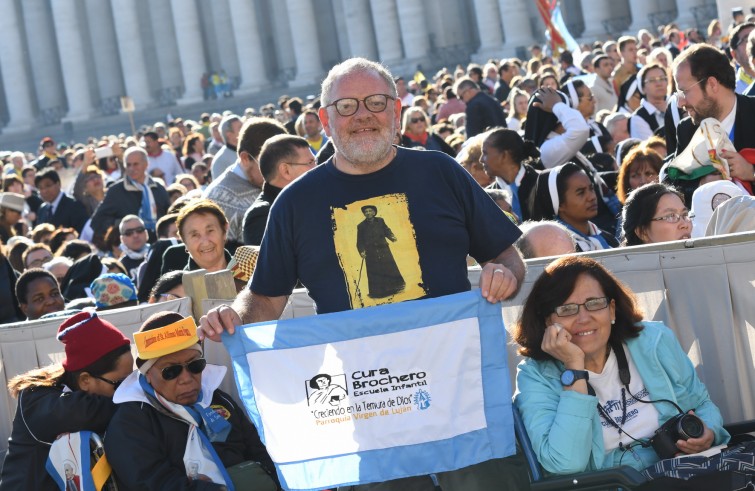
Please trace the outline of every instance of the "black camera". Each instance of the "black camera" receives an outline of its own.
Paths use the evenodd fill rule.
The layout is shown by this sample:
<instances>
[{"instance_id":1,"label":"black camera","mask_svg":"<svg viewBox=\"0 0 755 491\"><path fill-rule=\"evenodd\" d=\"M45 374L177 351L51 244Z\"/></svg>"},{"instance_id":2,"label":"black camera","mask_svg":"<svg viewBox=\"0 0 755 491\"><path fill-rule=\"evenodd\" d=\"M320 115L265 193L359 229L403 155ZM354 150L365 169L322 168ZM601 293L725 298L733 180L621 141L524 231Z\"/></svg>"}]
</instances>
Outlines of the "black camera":
<instances>
[{"instance_id":1,"label":"black camera","mask_svg":"<svg viewBox=\"0 0 755 491\"><path fill-rule=\"evenodd\" d=\"M680 451L676 445L676 441L680 439L686 440L690 438L698 438L702 436L704 432L704 424L700 418L692 414L686 414L682 413L675 416L666 421L661 427L657 429L654 435L650 440L651 445L657 454L661 459L673 458Z\"/></svg>"}]
</instances>

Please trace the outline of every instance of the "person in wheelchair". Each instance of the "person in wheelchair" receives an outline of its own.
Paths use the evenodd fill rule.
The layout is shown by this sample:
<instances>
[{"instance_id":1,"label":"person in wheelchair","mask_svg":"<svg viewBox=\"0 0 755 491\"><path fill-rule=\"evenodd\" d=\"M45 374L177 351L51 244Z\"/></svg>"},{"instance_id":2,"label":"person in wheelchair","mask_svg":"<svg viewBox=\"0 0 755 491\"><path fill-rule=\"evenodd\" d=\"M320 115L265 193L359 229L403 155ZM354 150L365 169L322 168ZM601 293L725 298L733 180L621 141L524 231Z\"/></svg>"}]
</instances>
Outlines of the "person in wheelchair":
<instances>
[{"instance_id":1,"label":"person in wheelchair","mask_svg":"<svg viewBox=\"0 0 755 491\"><path fill-rule=\"evenodd\" d=\"M170 489L215 490L235 489L276 490L278 486L273 464L254 427L231 397L217 388L228 370L224 367L207 364L196 334L196 325L191 317L185 318L178 313L165 311L154 314L146 320L134 337L138 355L136 361L138 369L128 376L114 397L118 409L108 428L105 440L106 454L116 476L120 490L156 490Z\"/></svg>"},{"instance_id":2,"label":"person in wheelchair","mask_svg":"<svg viewBox=\"0 0 755 491\"><path fill-rule=\"evenodd\" d=\"M32 491L59 490L58 486L45 468L51 446L61 434L88 430L102 434L116 410L112 397L117 387L133 370L133 359L130 349L130 341L112 324L100 318L92 311L84 311L69 318L60 325L57 337L65 346L65 357L62 362L35 369L11 379L8 386L10 392L18 401L7 453L0 478L0 490L27 490Z\"/></svg>"},{"instance_id":3,"label":"person in wheelchair","mask_svg":"<svg viewBox=\"0 0 755 491\"><path fill-rule=\"evenodd\" d=\"M632 292L600 264L589 257L561 257L549 264L533 286L514 331L514 337L524 358L518 367L514 402L519 410L538 460L546 471L557 474L568 474L626 465L642 470L664 459L680 454L693 454L730 441L719 410L711 400L706 388L671 330L659 322L643 321Z\"/></svg>"}]
</instances>

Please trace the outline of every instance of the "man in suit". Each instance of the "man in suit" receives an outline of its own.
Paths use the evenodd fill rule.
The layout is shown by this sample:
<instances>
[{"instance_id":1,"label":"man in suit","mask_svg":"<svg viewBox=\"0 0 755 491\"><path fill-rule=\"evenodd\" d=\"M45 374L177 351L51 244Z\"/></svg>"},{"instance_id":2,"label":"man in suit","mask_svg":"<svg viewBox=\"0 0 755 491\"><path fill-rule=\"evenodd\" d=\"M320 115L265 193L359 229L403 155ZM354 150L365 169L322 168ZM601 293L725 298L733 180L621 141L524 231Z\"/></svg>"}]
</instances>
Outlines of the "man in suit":
<instances>
[{"instance_id":1,"label":"man in suit","mask_svg":"<svg viewBox=\"0 0 755 491\"><path fill-rule=\"evenodd\" d=\"M73 227L80 233L88 218L86 211L83 205L61 191L61 181L57 172L51 168L46 168L37 174L34 182L44 202L38 211L36 224L45 223L50 223L56 227Z\"/></svg>"},{"instance_id":2,"label":"man in suit","mask_svg":"<svg viewBox=\"0 0 755 491\"><path fill-rule=\"evenodd\" d=\"M463 77L455 84L454 91L457 95L466 105L466 135L467 139L483 132L492 127L506 127L506 121L503 110L498 101L494 98L481 91L478 85L471 78Z\"/></svg>"},{"instance_id":3,"label":"man in suit","mask_svg":"<svg viewBox=\"0 0 755 491\"><path fill-rule=\"evenodd\" d=\"M735 93L736 80L734 71L724 53L707 44L697 44L684 51L675 61L673 69L679 104L689 115L678 124L676 155L680 155L689 143L701 121L707 118L714 118L719 121L738 151L747 148L755 148L755 120L751 117L755 110L755 98L741 95ZM721 154L728 161L732 177L748 182L755 180L754 167L738 153L726 153Z\"/></svg>"}]
</instances>

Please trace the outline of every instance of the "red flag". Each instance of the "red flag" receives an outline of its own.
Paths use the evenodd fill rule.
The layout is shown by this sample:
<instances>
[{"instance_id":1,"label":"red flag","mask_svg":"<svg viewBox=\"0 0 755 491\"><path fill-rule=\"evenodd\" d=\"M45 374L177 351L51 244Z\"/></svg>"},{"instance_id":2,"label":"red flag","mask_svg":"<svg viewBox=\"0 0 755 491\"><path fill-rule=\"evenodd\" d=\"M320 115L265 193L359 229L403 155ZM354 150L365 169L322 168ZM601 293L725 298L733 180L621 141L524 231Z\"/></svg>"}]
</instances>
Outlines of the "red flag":
<instances>
[{"instance_id":1,"label":"red flag","mask_svg":"<svg viewBox=\"0 0 755 491\"><path fill-rule=\"evenodd\" d=\"M567 50L566 42L565 42L558 29L553 25L552 18L552 13L556 6L557 0L536 0L536 4L539 12L545 24L546 29L549 34L551 47L554 54Z\"/></svg>"}]
</instances>

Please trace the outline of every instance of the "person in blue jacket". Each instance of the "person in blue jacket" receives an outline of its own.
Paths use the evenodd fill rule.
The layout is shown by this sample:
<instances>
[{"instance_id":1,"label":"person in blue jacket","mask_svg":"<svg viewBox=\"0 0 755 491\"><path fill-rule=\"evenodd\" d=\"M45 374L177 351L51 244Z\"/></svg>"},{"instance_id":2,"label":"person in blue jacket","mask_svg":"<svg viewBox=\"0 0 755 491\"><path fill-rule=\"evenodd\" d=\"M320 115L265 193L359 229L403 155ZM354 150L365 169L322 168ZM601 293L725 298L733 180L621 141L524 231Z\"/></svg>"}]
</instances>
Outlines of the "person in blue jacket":
<instances>
[{"instance_id":1,"label":"person in blue jacket","mask_svg":"<svg viewBox=\"0 0 755 491\"><path fill-rule=\"evenodd\" d=\"M666 421L684 412L696 415L701 421L699 437L685 439L683 435L671 444L675 454L694 454L729 441L729 435L723 428L722 417L672 331L661 323L644 321L632 292L596 261L589 258L572 256L559 258L547 266L532 288L515 329L514 338L520 346L519 353L525 357L518 367L515 400L540 464L550 473L567 474L625 465L641 470L661 460L648 441Z\"/></svg>"}]
</instances>

